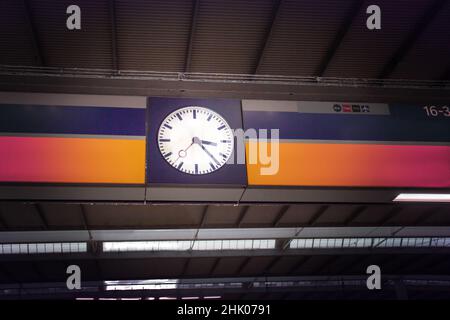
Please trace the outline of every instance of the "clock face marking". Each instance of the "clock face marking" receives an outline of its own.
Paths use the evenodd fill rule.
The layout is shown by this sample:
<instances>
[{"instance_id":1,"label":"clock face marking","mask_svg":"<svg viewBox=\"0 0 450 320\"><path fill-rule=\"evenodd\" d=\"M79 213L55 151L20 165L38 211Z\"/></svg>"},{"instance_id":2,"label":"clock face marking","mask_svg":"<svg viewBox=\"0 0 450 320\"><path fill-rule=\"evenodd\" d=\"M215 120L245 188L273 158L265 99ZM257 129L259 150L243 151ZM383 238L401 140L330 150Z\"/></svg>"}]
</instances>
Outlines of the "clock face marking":
<instances>
[{"instance_id":1,"label":"clock face marking","mask_svg":"<svg viewBox=\"0 0 450 320\"><path fill-rule=\"evenodd\" d=\"M204 107L196 106L189 106L177 110L168 115L161 124L158 133L158 146L163 157L171 166L180 171L188 174L197 175L207 174L215 171L219 169L228 161L233 151L233 146L232 142L234 139L233 133L229 125L223 117L214 111Z\"/></svg>"}]
</instances>

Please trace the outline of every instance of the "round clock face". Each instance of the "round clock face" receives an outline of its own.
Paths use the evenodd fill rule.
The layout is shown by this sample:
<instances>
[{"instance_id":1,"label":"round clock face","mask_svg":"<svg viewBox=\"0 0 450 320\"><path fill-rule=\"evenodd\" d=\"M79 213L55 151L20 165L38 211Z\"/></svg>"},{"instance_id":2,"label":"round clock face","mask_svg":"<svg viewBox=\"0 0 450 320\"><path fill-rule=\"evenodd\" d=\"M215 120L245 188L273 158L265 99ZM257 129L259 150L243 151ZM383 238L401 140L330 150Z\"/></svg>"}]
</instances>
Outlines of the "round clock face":
<instances>
[{"instance_id":1,"label":"round clock face","mask_svg":"<svg viewBox=\"0 0 450 320\"><path fill-rule=\"evenodd\" d=\"M195 175L200 175L210 173L215 171L222 167L228 160L232 154L234 142L234 135L228 123L217 113L207 108L196 106L189 106L177 110L168 115L163 121L158 132L158 143L160 151L164 159L172 166L178 170L185 173Z\"/></svg>"}]
</instances>

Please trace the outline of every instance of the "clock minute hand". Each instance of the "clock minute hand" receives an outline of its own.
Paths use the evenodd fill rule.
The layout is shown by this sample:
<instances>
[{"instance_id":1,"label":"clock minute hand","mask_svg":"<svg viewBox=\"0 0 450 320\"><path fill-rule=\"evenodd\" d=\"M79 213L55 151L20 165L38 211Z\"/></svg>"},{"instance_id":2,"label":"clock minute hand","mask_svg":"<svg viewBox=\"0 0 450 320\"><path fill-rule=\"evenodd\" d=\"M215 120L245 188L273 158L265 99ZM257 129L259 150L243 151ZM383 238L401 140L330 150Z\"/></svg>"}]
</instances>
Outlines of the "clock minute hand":
<instances>
[{"instance_id":1,"label":"clock minute hand","mask_svg":"<svg viewBox=\"0 0 450 320\"><path fill-rule=\"evenodd\" d=\"M220 165L220 164L212 154L201 144L200 145L200 146L214 162L218 165Z\"/></svg>"}]
</instances>

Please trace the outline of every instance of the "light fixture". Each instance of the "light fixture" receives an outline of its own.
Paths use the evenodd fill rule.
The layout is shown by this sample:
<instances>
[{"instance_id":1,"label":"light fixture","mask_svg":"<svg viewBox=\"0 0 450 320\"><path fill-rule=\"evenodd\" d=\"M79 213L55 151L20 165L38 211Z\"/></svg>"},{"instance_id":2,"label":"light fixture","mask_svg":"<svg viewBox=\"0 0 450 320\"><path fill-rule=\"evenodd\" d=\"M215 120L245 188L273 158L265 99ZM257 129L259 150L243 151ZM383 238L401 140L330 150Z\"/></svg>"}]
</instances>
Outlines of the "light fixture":
<instances>
[{"instance_id":1,"label":"light fixture","mask_svg":"<svg viewBox=\"0 0 450 320\"><path fill-rule=\"evenodd\" d=\"M188 251L186 250L203 251L230 250L248 250L271 249L275 249L276 239L233 239L231 240L182 240L170 241L166 240L162 241L121 241L103 242L103 252L109 252L154 251Z\"/></svg>"},{"instance_id":2,"label":"light fixture","mask_svg":"<svg viewBox=\"0 0 450 320\"><path fill-rule=\"evenodd\" d=\"M401 193L392 201L397 202L450 202L450 193L446 194L440 194L424 193L426 194Z\"/></svg>"}]
</instances>

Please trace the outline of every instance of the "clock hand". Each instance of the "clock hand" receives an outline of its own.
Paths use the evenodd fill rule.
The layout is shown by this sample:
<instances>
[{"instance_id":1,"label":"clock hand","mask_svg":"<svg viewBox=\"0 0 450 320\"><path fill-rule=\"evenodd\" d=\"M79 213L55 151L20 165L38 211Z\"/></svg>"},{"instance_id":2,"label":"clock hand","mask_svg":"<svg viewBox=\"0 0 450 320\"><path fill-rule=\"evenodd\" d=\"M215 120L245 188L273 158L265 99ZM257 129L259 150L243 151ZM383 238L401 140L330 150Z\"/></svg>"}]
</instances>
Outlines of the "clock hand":
<instances>
[{"instance_id":1,"label":"clock hand","mask_svg":"<svg viewBox=\"0 0 450 320\"><path fill-rule=\"evenodd\" d=\"M212 157L212 159L217 165L221 165L220 164L216 159L204 146L200 144L200 146L211 159Z\"/></svg>"},{"instance_id":2,"label":"clock hand","mask_svg":"<svg viewBox=\"0 0 450 320\"><path fill-rule=\"evenodd\" d=\"M204 140L201 140L201 143L205 145L217 146L217 143L212 142Z\"/></svg>"},{"instance_id":3,"label":"clock hand","mask_svg":"<svg viewBox=\"0 0 450 320\"><path fill-rule=\"evenodd\" d=\"M187 152L186 152L195 142L194 138L193 140L192 138L192 143L185 149L183 150L182 148L178 153L178 158L174 161L177 162L180 158L184 158L186 156Z\"/></svg>"}]
</instances>

